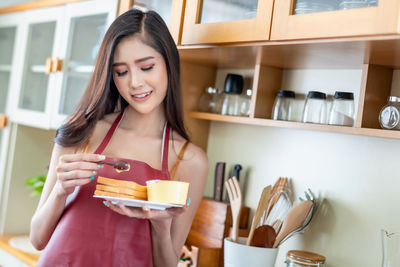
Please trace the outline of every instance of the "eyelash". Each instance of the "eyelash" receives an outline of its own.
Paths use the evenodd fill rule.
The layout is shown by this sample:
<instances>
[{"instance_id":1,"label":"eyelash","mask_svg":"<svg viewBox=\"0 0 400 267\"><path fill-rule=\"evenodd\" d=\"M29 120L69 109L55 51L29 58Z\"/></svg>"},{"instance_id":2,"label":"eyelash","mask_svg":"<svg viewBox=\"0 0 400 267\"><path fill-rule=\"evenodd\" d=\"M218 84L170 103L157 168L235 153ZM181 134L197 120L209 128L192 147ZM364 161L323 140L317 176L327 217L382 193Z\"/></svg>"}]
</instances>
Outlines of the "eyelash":
<instances>
[{"instance_id":1,"label":"eyelash","mask_svg":"<svg viewBox=\"0 0 400 267\"><path fill-rule=\"evenodd\" d=\"M120 77L126 74L127 72L128 71L120 72L117 71L116 73L118 77Z\"/></svg>"},{"instance_id":2,"label":"eyelash","mask_svg":"<svg viewBox=\"0 0 400 267\"><path fill-rule=\"evenodd\" d=\"M142 71L147 71L151 70L154 66L155 65L152 65L146 68L141 68Z\"/></svg>"},{"instance_id":3,"label":"eyelash","mask_svg":"<svg viewBox=\"0 0 400 267\"><path fill-rule=\"evenodd\" d=\"M117 76L120 77L125 75L126 73L127 75L127 71L121 72L116 71ZM141 68L142 71L147 71L151 70L154 66L155 65L152 65L146 68Z\"/></svg>"}]
</instances>

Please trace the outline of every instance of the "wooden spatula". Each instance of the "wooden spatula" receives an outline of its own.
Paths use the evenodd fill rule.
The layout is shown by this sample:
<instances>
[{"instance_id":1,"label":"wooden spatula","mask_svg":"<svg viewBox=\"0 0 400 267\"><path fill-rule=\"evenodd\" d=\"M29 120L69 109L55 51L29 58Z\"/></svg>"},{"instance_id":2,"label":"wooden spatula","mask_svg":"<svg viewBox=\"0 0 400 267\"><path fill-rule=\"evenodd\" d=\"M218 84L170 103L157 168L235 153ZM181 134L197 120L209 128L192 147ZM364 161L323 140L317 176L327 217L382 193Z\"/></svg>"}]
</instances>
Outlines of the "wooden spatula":
<instances>
[{"instance_id":1,"label":"wooden spatula","mask_svg":"<svg viewBox=\"0 0 400 267\"><path fill-rule=\"evenodd\" d=\"M258 203L258 206L255 212L252 222L249 235L247 240L246 245L250 245L253 237L255 228L259 225L260 221L261 218L263 214L267 207L271 189L270 185L263 189L260 199Z\"/></svg>"},{"instance_id":2,"label":"wooden spatula","mask_svg":"<svg viewBox=\"0 0 400 267\"><path fill-rule=\"evenodd\" d=\"M273 227L268 225L263 225L258 227L257 227L254 232L254 236L253 237L250 245L253 246L267 248L272 248L276 238L276 233Z\"/></svg>"},{"instance_id":3,"label":"wooden spatula","mask_svg":"<svg viewBox=\"0 0 400 267\"><path fill-rule=\"evenodd\" d=\"M309 212L313 205L312 201L306 200L308 201L303 201L298 204L290 209L287 214L283 221L282 226L280 230L277 235L273 248L276 248L285 237L292 232L301 226L304 222Z\"/></svg>"}]
</instances>

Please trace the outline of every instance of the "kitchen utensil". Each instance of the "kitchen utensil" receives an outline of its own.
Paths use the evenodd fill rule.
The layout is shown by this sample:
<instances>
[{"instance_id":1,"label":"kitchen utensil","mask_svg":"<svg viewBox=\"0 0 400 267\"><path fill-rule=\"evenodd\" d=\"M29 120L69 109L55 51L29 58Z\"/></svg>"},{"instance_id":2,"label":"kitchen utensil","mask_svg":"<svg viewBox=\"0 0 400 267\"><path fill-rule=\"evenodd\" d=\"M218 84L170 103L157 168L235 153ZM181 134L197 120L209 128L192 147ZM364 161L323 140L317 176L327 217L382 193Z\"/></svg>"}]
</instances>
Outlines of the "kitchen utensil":
<instances>
[{"instance_id":1,"label":"kitchen utensil","mask_svg":"<svg viewBox=\"0 0 400 267\"><path fill-rule=\"evenodd\" d=\"M282 227L277 235L273 248L277 247L285 237L298 228L302 226L308 215L313 205L313 202L309 200L301 202L300 203L290 209L285 218L283 221Z\"/></svg>"},{"instance_id":2,"label":"kitchen utensil","mask_svg":"<svg viewBox=\"0 0 400 267\"><path fill-rule=\"evenodd\" d=\"M259 225L261 218L263 215L267 207L271 189L270 185L263 189L255 214L253 218L251 226L249 235L247 240L246 245L250 245L251 241L253 237L255 228Z\"/></svg>"},{"instance_id":3,"label":"kitchen utensil","mask_svg":"<svg viewBox=\"0 0 400 267\"><path fill-rule=\"evenodd\" d=\"M272 225L271 225L274 229L277 234L280 230L282 225L282 220L278 219L277 220L276 219Z\"/></svg>"},{"instance_id":4,"label":"kitchen utensil","mask_svg":"<svg viewBox=\"0 0 400 267\"><path fill-rule=\"evenodd\" d=\"M310 211L309 211L307 216L303 224L299 227L286 236L280 243L281 244L285 242L288 239L295 235L300 233L304 233L305 229L307 228L311 221L314 215L316 210L316 206L315 202L314 202L312 207Z\"/></svg>"},{"instance_id":5,"label":"kitchen utensil","mask_svg":"<svg viewBox=\"0 0 400 267\"><path fill-rule=\"evenodd\" d=\"M288 212L291 208L292 206L292 202L289 195L290 194L288 185L282 190L279 191L280 195L277 201L273 206L270 212L266 218L264 216L263 223L263 224L272 225L275 221L279 219L279 220L283 221L283 220Z\"/></svg>"},{"instance_id":6,"label":"kitchen utensil","mask_svg":"<svg viewBox=\"0 0 400 267\"><path fill-rule=\"evenodd\" d=\"M238 181L240 181L240 171L242 170L242 166L240 164L236 164L235 163L233 172L232 176L237 178Z\"/></svg>"},{"instance_id":7,"label":"kitchen utensil","mask_svg":"<svg viewBox=\"0 0 400 267\"><path fill-rule=\"evenodd\" d=\"M270 194L270 198L266 215L268 216L272 209L274 205L275 205L283 191L286 190L287 182L288 182L288 178L284 178L280 177L274 185L272 189Z\"/></svg>"},{"instance_id":8,"label":"kitchen utensil","mask_svg":"<svg viewBox=\"0 0 400 267\"><path fill-rule=\"evenodd\" d=\"M214 197L213 195L214 200L218 201L222 201L223 193L223 189L225 174L225 162L217 162L215 170L214 190Z\"/></svg>"},{"instance_id":9,"label":"kitchen utensil","mask_svg":"<svg viewBox=\"0 0 400 267\"><path fill-rule=\"evenodd\" d=\"M130 169L130 165L128 162L121 160L109 158L106 158L106 159L98 163L110 165L111 166L118 171L127 171Z\"/></svg>"},{"instance_id":10,"label":"kitchen utensil","mask_svg":"<svg viewBox=\"0 0 400 267\"><path fill-rule=\"evenodd\" d=\"M254 232L254 235L251 241L250 245L252 246L268 248L272 248L276 238L276 233L273 227L268 225L264 225L257 227Z\"/></svg>"},{"instance_id":11,"label":"kitchen utensil","mask_svg":"<svg viewBox=\"0 0 400 267\"><path fill-rule=\"evenodd\" d=\"M232 214L233 223L232 224L232 240L233 242L237 242L239 225L238 226L239 221L242 203L242 195L240 187L238 181L235 176L225 182L225 184L228 194L230 202Z\"/></svg>"}]
</instances>

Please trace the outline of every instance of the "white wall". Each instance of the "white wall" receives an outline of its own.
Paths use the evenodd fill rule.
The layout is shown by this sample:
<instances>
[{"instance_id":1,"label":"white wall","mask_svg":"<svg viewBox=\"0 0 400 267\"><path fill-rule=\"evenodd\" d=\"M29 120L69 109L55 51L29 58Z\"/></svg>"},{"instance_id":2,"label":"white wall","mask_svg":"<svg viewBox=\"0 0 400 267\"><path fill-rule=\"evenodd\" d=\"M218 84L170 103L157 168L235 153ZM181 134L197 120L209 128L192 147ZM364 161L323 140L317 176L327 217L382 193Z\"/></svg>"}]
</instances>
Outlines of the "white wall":
<instances>
[{"instance_id":1,"label":"white wall","mask_svg":"<svg viewBox=\"0 0 400 267\"><path fill-rule=\"evenodd\" d=\"M208 154L210 162L210 169L206 192L206 196L212 196L215 163L219 161L228 162L227 170L231 170L233 164L240 163L244 168L243 176L246 181L244 204L255 209L263 187L274 183L278 177L291 177L294 195L301 196L303 191L310 187L320 197L322 203L309 228L304 235L299 235L289 240L281 246L277 260L276 267L284 266L286 251L293 249L303 249L319 253L327 257L328 266L380 267L382 254L380 230L384 228L393 231L400 231L400 217L397 203L400 203L400 174L398 170L398 161L400 153L400 140L288 129L212 122L208 146ZM316 90L319 84L325 84L329 91L354 89L358 95L361 75L361 70L338 71L334 70L325 70L311 71L293 70L284 72L283 89L302 90Z\"/></svg>"}]
</instances>

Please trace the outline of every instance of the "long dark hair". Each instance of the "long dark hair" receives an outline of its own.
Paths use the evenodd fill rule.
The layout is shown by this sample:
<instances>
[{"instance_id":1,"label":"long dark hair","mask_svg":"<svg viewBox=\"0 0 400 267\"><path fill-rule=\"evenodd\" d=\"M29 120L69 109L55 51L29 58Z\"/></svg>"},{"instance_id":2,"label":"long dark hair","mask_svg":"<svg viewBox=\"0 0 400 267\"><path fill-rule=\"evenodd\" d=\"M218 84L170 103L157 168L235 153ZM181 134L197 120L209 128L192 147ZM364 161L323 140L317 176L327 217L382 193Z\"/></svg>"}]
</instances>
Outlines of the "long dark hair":
<instances>
[{"instance_id":1,"label":"long dark hair","mask_svg":"<svg viewBox=\"0 0 400 267\"><path fill-rule=\"evenodd\" d=\"M59 145L67 147L85 143L88 139L94 125L107 114L115 112L118 108L122 110L129 105L120 95L113 80L112 75L113 58L116 47L122 39L135 34L139 34L143 42L150 46L163 56L166 66L168 78L168 86L166 96L163 102L164 106L166 119L171 128L176 131L184 138L190 140L184 125L181 99L180 66L179 54L173 39L168 30L167 26L160 16L154 11L143 12L136 9L131 9L120 16L112 23L106 33L98 53L94 71L92 75L86 90L76 110L70 117L68 121L57 130L55 141Z\"/></svg>"}]
</instances>

